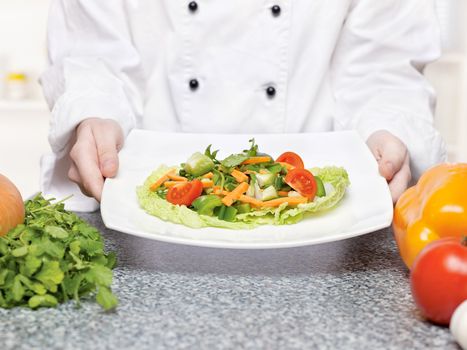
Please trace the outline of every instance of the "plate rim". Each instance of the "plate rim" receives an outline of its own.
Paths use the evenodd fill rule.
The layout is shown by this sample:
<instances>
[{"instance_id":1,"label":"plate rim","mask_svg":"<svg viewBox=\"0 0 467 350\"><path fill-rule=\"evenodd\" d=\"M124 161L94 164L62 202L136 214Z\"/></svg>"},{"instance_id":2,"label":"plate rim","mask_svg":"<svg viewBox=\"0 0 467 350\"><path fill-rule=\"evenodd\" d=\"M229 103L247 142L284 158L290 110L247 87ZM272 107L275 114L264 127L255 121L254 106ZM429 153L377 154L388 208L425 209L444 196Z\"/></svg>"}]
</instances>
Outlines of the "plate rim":
<instances>
[{"instance_id":1,"label":"plate rim","mask_svg":"<svg viewBox=\"0 0 467 350\"><path fill-rule=\"evenodd\" d=\"M226 249L262 250L271 249L282 249L316 245L344 240L372 233L387 228L391 225L392 220L390 219L386 222L381 224L372 226L364 229L352 231L344 236L335 237L335 234L324 237L320 239L314 239L297 241L283 242L263 242L259 243L253 242L229 242L200 240L164 235L156 233L149 233L141 231L128 229L123 230L120 228L111 224L107 224L103 216L104 225L109 229L122 233L141 238L159 241L164 243L179 244L190 246L207 248ZM287 226L291 225L283 225Z\"/></svg>"}]
</instances>

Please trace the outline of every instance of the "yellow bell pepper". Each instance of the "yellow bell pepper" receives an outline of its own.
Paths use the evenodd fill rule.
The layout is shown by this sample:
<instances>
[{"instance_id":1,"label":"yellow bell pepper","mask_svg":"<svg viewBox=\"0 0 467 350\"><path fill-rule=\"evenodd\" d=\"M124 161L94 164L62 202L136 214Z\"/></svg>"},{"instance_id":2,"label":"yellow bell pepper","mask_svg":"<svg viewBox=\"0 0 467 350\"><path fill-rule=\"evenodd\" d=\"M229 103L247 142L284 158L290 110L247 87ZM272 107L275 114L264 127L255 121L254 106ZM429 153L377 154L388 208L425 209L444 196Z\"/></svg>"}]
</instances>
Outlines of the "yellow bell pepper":
<instances>
[{"instance_id":1,"label":"yellow bell pepper","mask_svg":"<svg viewBox=\"0 0 467 350\"><path fill-rule=\"evenodd\" d=\"M406 265L410 268L419 252L429 243L444 237L461 237L467 235L467 163L459 163L455 164L443 164L433 167L423 174L416 185L408 189L400 198L396 204L394 211L393 229L396 241L402 258Z\"/></svg>"}]
</instances>

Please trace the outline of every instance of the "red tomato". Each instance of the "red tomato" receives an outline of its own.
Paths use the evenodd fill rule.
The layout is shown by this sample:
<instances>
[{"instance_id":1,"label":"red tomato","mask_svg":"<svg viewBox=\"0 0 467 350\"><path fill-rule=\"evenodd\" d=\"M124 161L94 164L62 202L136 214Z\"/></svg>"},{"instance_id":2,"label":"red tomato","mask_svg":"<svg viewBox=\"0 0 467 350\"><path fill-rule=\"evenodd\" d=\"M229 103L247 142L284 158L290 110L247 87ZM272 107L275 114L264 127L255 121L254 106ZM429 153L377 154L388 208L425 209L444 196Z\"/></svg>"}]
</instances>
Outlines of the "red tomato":
<instances>
[{"instance_id":1,"label":"red tomato","mask_svg":"<svg viewBox=\"0 0 467 350\"><path fill-rule=\"evenodd\" d=\"M315 179L313 175L309 170L296 168L289 171L285 178L285 182L291 187L298 192L303 196L308 197L311 201L315 197L317 190L317 184Z\"/></svg>"},{"instance_id":2,"label":"red tomato","mask_svg":"<svg viewBox=\"0 0 467 350\"><path fill-rule=\"evenodd\" d=\"M413 265L411 273L411 283L412 293L415 301L426 318L438 324L448 325L451 317L457 306L467 299L467 246L461 243L458 238L443 238L427 245L417 257Z\"/></svg>"},{"instance_id":3,"label":"red tomato","mask_svg":"<svg viewBox=\"0 0 467 350\"><path fill-rule=\"evenodd\" d=\"M173 204L184 205L189 206L196 198L200 196L203 190L203 183L199 180L194 180L187 182L171 187L168 191L166 198L169 202Z\"/></svg>"},{"instance_id":4,"label":"red tomato","mask_svg":"<svg viewBox=\"0 0 467 350\"><path fill-rule=\"evenodd\" d=\"M277 158L276 162L284 162L292 165L297 168L303 169L304 167L304 163L300 156L297 154L293 152L286 152L282 154Z\"/></svg>"}]
</instances>

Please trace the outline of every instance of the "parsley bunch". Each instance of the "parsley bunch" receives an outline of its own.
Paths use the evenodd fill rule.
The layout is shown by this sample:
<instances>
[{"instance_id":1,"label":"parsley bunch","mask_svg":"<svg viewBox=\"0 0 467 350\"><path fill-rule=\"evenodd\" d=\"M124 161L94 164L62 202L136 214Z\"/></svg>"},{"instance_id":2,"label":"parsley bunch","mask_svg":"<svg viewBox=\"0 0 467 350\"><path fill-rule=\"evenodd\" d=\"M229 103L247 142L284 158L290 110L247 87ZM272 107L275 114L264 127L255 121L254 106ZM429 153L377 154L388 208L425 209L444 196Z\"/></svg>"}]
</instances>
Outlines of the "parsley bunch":
<instances>
[{"instance_id":1,"label":"parsley bunch","mask_svg":"<svg viewBox=\"0 0 467 350\"><path fill-rule=\"evenodd\" d=\"M90 225L75 214L65 210L63 201L53 203L39 194L34 198L25 202L25 208L26 214L24 223L11 230L5 237L0 237L0 307L9 308L16 306L27 306L31 308L46 307L52 307L60 303L73 299L79 304L80 297L95 293L97 302L106 310L115 308L118 302L110 288L113 274L111 269L115 266L116 259L114 253L105 254L103 240L98 230Z\"/></svg>"}]
</instances>

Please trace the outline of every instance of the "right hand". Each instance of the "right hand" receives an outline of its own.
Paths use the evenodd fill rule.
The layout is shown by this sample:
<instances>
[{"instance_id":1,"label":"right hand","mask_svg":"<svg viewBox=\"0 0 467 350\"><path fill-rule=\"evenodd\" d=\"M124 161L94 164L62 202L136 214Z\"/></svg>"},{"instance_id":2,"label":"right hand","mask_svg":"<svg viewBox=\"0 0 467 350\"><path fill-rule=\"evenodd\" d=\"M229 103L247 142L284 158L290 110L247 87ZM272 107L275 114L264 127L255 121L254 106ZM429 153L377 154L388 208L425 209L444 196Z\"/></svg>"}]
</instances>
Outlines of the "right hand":
<instances>
[{"instance_id":1,"label":"right hand","mask_svg":"<svg viewBox=\"0 0 467 350\"><path fill-rule=\"evenodd\" d=\"M123 145L124 139L122 128L116 121L108 119L94 118L89 118L81 122L76 129L76 140L70 151L71 164L68 174L69 179L77 184L86 196L93 197L100 202L102 192L105 178L113 177L117 174L118 168L118 153Z\"/></svg>"}]
</instances>

